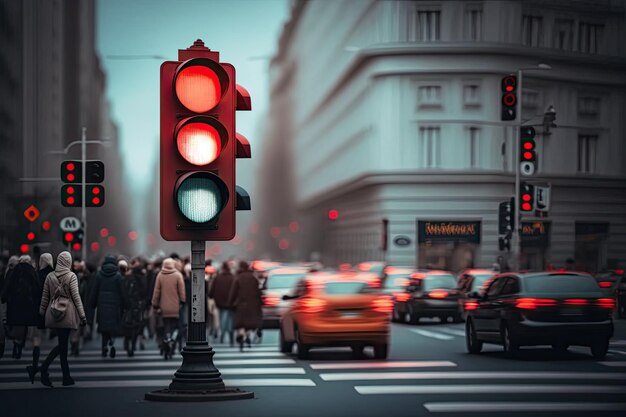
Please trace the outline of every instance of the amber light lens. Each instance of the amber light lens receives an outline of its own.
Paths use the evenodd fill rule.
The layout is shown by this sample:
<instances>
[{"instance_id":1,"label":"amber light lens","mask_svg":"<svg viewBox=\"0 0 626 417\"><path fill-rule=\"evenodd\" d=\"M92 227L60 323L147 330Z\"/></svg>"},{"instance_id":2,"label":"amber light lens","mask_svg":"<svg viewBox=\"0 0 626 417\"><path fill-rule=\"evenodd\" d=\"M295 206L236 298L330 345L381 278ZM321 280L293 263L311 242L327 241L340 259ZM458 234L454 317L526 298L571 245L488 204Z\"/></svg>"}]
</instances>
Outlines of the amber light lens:
<instances>
[{"instance_id":1,"label":"amber light lens","mask_svg":"<svg viewBox=\"0 0 626 417\"><path fill-rule=\"evenodd\" d=\"M391 313L393 310L393 304L392 300L387 297L379 297L381 298L374 299L372 303L372 307L373 311L383 313Z\"/></svg>"},{"instance_id":2,"label":"amber light lens","mask_svg":"<svg viewBox=\"0 0 626 417\"><path fill-rule=\"evenodd\" d=\"M219 103L222 93L221 85L217 74L208 67L200 65L194 65L183 69L178 75L176 79L175 86L176 94L181 103L188 109L197 113L204 113L212 109Z\"/></svg>"},{"instance_id":3,"label":"amber light lens","mask_svg":"<svg viewBox=\"0 0 626 417\"><path fill-rule=\"evenodd\" d=\"M185 125L179 130L176 137L177 147L180 154L188 162L199 166L206 165L214 161L219 155L221 151L221 139L218 131L212 126L206 123L193 122Z\"/></svg>"}]
</instances>

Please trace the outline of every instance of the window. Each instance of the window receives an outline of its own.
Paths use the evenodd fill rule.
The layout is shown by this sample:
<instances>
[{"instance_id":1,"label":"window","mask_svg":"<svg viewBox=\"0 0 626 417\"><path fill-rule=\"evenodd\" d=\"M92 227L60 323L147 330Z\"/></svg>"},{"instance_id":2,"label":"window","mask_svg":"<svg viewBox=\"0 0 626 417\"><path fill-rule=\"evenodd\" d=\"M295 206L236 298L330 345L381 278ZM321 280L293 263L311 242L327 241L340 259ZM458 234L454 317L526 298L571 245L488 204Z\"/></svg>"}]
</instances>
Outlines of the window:
<instances>
[{"instance_id":1,"label":"window","mask_svg":"<svg viewBox=\"0 0 626 417\"><path fill-rule=\"evenodd\" d=\"M465 39L472 41L480 41L482 38L482 10L478 9L469 9L465 11Z\"/></svg>"},{"instance_id":2,"label":"window","mask_svg":"<svg viewBox=\"0 0 626 417\"><path fill-rule=\"evenodd\" d=\"M499 295L504 284L506 279L506 277L502 277L504 278L499 278L493 281L489 287L488 291L487 292L487 298L491 298L495 297Z\"/></svg>"},{"instance_id":3,"label":"window","mask_svg":"<svg viewBox=\"0 0 626 417\"><path fill-rule=\"evenodd\" d=\"M578 135L578 172L583 173L591 173L595 172L596 166L597 141L598 137L597 135Z\"/></svg>"},{"instance_id":4,"label":"window","mask_svg":"<svg viewBox=\"0 0 626 417\"><path fill-rule=\"evenodd\" d=\"M475 168L479 166L480 144L480 129L475 127L469 127L469 156L470 160L469 163L471 168Z\"/></svg>"},{"instance_id":5,"label":"window","mask_svg":"<svg viewBox=\"0 0 626 417\"><path fill-rule=\"evenodd\" d=\"M515 294L519 292L519 284L517 279L515 278L509 278L504 285L500 294L501 295L508 295Z\"/></svg>"},{"instance_id":6,"label":"window","mask_svg":"<svg viewBox=\"0 0 626 417\"><path fill-rule=\"evenodd\" d=\"M420 153L423 167L430 168L438 166L439 165L440 127L420 127Z\"/></svg>"},{"instance_id":7,"label":"window","mask_svg":"<svg viewBox=\"0 0 626 417\"><path fill-rule=\"evenodd\" d=\"M441 86L420 86L418 89L418 99L419 107L437 107L441 106L442 102L442 97Z\"/></svg>"},{"instance_id":8,"label":"window","mask_svg":"<svg viewBox=\"0 0 626 417\"><path fill-rule=\"evenodd\" d=\"M553 47L557 49L565 50L569 51L573 49L574 41L574 21L570 19L555 19L553 42Z\"/></svg>"},{"instance_id":9,"label":"window","mask_svg":"<svg viewBox=\"0 0 626 417\"><path fill-rule=\"evenodd\" d=\"M536 47L540 47L542 44L542 17L536 16L524 15L522 21L522 44L526 46Z\"/></svg>"},{"instance_id":10,"label":"window","mask_svg":"<svg viewBox=\"0 0 626 417\"><path fill-rule=\"evenodd\" d=\"M417 21L415 27L415 39L418 41L438 41L440 38L440 11L434 11L431 10L427 11L417 11Z\"/></svg>"},{"instance_id":11,"label":"window","mask_svg":"<svg viewBox=\"0 0 626 417\"><path fill-rule=\"evenodd\" d=\"M471 84L467 85L464 85L463 92L463 97L464 105L469 107L470 106L480 106L480 86L475 84Z\"/></svg>"},{"instance_id":12,"label":"window","mask_svg":"<svg viewBox=\"0 0 626 417\"><path fill-rule=\"evenodd\" d=\"M579 22L578 41L578 49L580 52L591 53L599 53L603 33L604 25L600 24L595 24L583 22Z\"/></svg>"},{"instance_id":13,"label":"window","mask_svg":"<svg viewBox=\"0 0 626 417\"><path fill-rule=\"evenodd\" d=\"M578 97L578 111L579 115L598 115L600 108L600 97L583 96Z\"/></svg>"}]
</instances>

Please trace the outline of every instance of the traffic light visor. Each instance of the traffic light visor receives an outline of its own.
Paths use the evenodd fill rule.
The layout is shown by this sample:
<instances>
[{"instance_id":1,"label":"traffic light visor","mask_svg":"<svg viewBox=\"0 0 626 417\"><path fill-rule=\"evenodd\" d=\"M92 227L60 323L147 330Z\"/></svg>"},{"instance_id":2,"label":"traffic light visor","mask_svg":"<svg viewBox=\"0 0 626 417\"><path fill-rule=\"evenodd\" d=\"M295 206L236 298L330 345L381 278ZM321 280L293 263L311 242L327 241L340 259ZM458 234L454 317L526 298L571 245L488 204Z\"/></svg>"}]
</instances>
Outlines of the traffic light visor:
<instances>
[{"instance_id":1,"label":"traffic light visor","mask_svg":"<svg viewBox=\"0 0 626 417\"><path fill-rule=\"evenodd\" d=\"M177 148L182 157L189 163L199 166L206 165L214 161L220 155L224 142L221 138L225 136L224 128L220 125L216 129L217 122L207 123L209 118L203 117L195 117L182 122L176 133L176 138Z\"/></svg>"},{"instance_id":2,"label":"traffic light visor","mask_svg":"<svg viewBox=\"0 0 626 417\"><path fill-rule=\"evenodd\" d=\"M185 62L178 68L175 79L175 89L176 95L181 103L189 110L196 113L204 113L216 107L227 88L227 76L218 64L208 59L196 58Z\"/></svg>"},{"instance_id":3,"label":"traffic light visor","mask_svg":"<svg viewBox=\"0 0 626 417\"><path fill-rule=\"evenodd\" d=\"M186 218L195 223L206 223L216 218L218 214L222 211L228 200L228 194L227 187L221 179L212 173L206 172L194 172L181 177L178 182L176 189L176 199L177 205L180 211Z\"/></svg>"}]
</instances>

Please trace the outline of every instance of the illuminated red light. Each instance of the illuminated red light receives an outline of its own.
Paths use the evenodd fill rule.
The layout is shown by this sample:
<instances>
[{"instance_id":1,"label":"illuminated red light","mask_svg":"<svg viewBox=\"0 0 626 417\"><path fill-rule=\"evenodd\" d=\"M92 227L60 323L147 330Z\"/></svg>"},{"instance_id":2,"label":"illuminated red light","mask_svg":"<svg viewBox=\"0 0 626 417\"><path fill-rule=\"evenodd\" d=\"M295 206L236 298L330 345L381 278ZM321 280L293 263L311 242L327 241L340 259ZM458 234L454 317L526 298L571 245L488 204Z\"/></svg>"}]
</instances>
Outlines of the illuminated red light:
<instances>
[{"instance_id":1,"label":"illuminated red light","mask_svg":"<svg viewBox=\"0 0 626 417\"><path fill-rule=\"evenodd\" d=\"M409 300L410 296L410 294L405 292L397 292L393 294L395 299L399 302L405 302Z\"/></svg>"},{"instance_id":2,"label":"illuminated red light","mask_svg":"<svg viewBox=\"0 0 626 417\"><path fill-rule=\"evenodd\" d=\"M222 94L221 87L217 74L208 67L199 65L195 65L183 69L178 75L175 82L175 87L176 95L182 104L188 109L197 113L204 113L214 108L219 102Z\"/></svg>"},{"instance_id":3,"label":"illuminated red light","mask_svg":"<svg viewBox=\"0 0 626 417\"><path fill-rule=\"evenodd\" d=\"M530 194L525 194L522 196L522 200L525 201L530 201L531 199L531 198Z\"/></svg>"},{"instance_id":4,"label":"illuminated red light","mask_svg":"<svg viewBox=\"0 0 626 417\"><path fill-rule=\"evenodd\" d=\"M27 238L29 241L33 241L35 238L35 234L34 232L31 232L27 233Z\"/></svg>"},{"instance_id":5,"label":"illuminated red light","mask_svg":"<svg viewBox=\"0 0 626 417\"><path fill-rule=\"evenodd\" d=\"M74 251L78 251L81 250L81 244L77 242L73 244L72 247Z\"/></svg>"},{"instance_id":6,"label":"illuminated red light","mask_svg":"<svg viewBox=\"0 0 626 417\"><path fill-rule=\"evenodd\" d=\"M610 281L602 281L598 282L599 287L604 288L608 288L612 287L613 283Z\"/></svg>"},{"instance_id":7,"label":"illuminated red light","mask_svg":"<svg viewBox=\"0 0 626 417\"><path fill-rule=\"evenodd\" d=\"M97 197L95 197L91 199L91 202L95 205L101 204L100 203L100 199Z\"/></svg>"},{"instance_id":8,"label":"illuminated red light","mask_svg":"<svg viewBox=\"0 0 626 417\"><path fill-rule=\"evenodd\" d=\"M524 149L531 150L535 147L534 146L532 142L524 142L523 145Z\"/></svg>"},{"instance_id":9,"label":"illuminated red light","mask_svg":"<svg viewBox=\"0 0 626 417\"><path fill-rule=\"evenodd\" d=\"M289 241L286 239L282 239L279 241L279 245L278 245L281 250L285 250L289 248Z\"/></svg>"},{"instance_id":10,"label":"illuminated red light","mask_svg":"<svg viewBox=\"0 0 626 417\"><path fill-rule=\"evenodd\" d=\"M107 242L110 247L114 247L116 245L117 241L117 240L114 236L110 236L107 238Z\"/></svg>"},{"instance_id":11,"label":"illuminated red light","mask_svg":"<svg viewBox=\"0 0 626 417\"><path fill-rule=\"evenodd\" d=\"M73 163L69 163L66 165L66 169L69 171L73 171L75 169L75 165Z\"/></svg>"},{"instance_id":12,"label":"illuminated red light","mask_svg":"<svg viewBox=\"0 0 626 417\"><path fill-rule=\"evenodd\" d=\"M539 307L547 307L556 306L557 301L553 299L531 298L520 298L516 300L516 307L522 309L535 309Z\"/></svg>"},{"instance_id":13,"label":"illuminated red light","mask_svg":"<svg viewBox=\"0 0 626 417\"><path fill-rule=\"evenodd\" d=\"M92 242L90 246L91 251L95 253L99 251L100 249L100 244L97 242Z\"/></svg>"},{"instance_id":14,"label":"illuminated red light","mask_svg":"<svg viewBox=\"0 0 626 417\"><path fill-rule=\"evenodd\" d=\"M49 231L51 227L51 223L48 221L44 221L42 225L42 229L45 231Z\"/></svg>"},{"instance_id":15,"label":"illuminated red light","mask_svg":"<svg viewBox=\"0 0 626 417\"><path fill-rule=\"evenodd\" d=\"M95 187L92 188L92 194L96 195L100 194L101 190L100 187L95 186Z\"/></svg>"},{"instance_id":16,"label":"illuminated red light","mask_svg":"<svg viewBox=\"0 0 626 417\"><path fill-rule=\"evenodd\" d=\"M69 205L73 205L75 202L75 198L71 196L67 198L67 202Z\"/></svg>"},{"instance_id":17,"label":"illuminated red light","mask_svg":"<svg viewBox=\"0 0 626 417\"><path fill-rule=\"evenodd\" d=\"M613 309L615 306L615 300L611 298L601 298L596 300L596 303L599 307L604 308Z\"/></svg>"},{"instance_id":18,"label":"illuminated red light","mask_svg":"<svg viewBox=\"0 0 626 417\"><path fill-rule=\"evenodd\" d=\"M393 310L393 304L392 300L387 297L381 297L373 300L372 305L372 310L376 312L385 313L391 313Z\"/></svg>"},{"instance_id":19,"label":"illuminated red light","mask_svg":"<svg viewBox=\"0 0 626 417\"><path fill-rule=\"evenodd\" d=\"M296 222L291 222L289 225L289 229L292 233L296 233L299 231L300 227L298 223Z\"/></svg>"},{"instance_id":20,"label":"illuminated red light","mask_svg":"<svg viewBox=\"0 0 626 417\"><path fill-rule=\"evenodd\" d=\"M103 237L107 237L109 234L109 232L107 228L101 228L100 231L100 236Z\"/></svg>"},{"instance_id":21,"label":"illuminated red light","mask_svg":"<svg viewBox=\"0 0 626 417\"><path fill-rule=\"evenodd\" d=\"M437 290L433 291L428 294L430 298L445 298L450 294L446 291L440 291Z\"/></svg>"},{"instance_id":22,"label":"illuminated red light","mask_svg":"<svg viewBox=\"0 0 626 417\"><path fill-rule=\"evenodd\" d=\"M64 236L64 240L67 242L70 242L74 240L74 234L70 232L66 232Z\"/></svg>"},{"instance_id":23,"label":"illuminated red light","mask_svg":"<svg viewBox=\"0 0 626 417\"><path fill-rule=\"evenodd\" d=\"M586 299L566 299L564 302L565 305L580 306L588 304Z\"/></svg>"},{"instance_id":24,"label":"illuminated red light","mask_svg":"<svg viewBox=\"0 0 626 417\"><path fill-rule=\"evenodd\" d=\"M177 132L176 139L178 151L184 159L192 164L200 166L209 164L215 160L221 152L222 145L219 132L212 126L207 123L187 123Z\"/></svg>"},{"instance_id":25,"label":"illuminated red light","mask_svg":"<svg viewBox=\"0 0 626 417\"><path fill-rule=\"evenodd\" d=\"M74 181L75 179L75 175L71 173L70 172L67 176L67 181Z\"/></svg>"},{"instance_id":26,"label":"illuminated red light","mask_svg":"<svg viewBox=\"0 0 626 417\"><path fill-rule=\"evenodd\" d=\"M75 192L75 191L74 187L67 187L66 191L67 191L68 194L74 194Z\"/></svg>"},{"instance_id":27,"label":"illuminated red light","mask_svg":"<svg viewBox=\"0 0 626 417\"><path fill-rule=\"evenodd\" d=\"M339 214L338 211L333 209L328 211L328 217L330 220L334 220L338 219Z\"/></svg>"},{"instance_id":28,"label":"illuminated red light","mask_svg":"<svg viewBox=\"0 0 626 417\"><path fill-rule=\"evenodd\" d=\"M28 253L29 251L29 245L27 244L21 244L20 247L20 252L23 253Z\"/></svg>"},{"instance_id":29,"label":"illuminated red light","mask_svg":"<svg viewBox=\"0 0 626 417\"><path fill-rule=\"evenodd\" d=\"M476 301L468 301L464 303L464 307L466 311L470 311L475 310L479 307L479 303Z\"/></svg>"},{"instance_id":30,"label":"illuminated red light","mask_svg":"<svg viewBox=\"0 0 626 417\"><path fill-rule=\"evenodd\" d=\"M530 152L524 152L523 155L523 159L527 160L531 160L533 158L533 154Z\"/></svg>"},{"instance_id":31,"label":"illuminated red light","mask_svg":"<svg viewBox=\"0 0 626 417\"><path fill-rule=\"evenodd\" d=\"M531 211L532 207L533 206L529 203L523 203L522 206L522 210L525 211Z\"/></svg>"},{"instance_id":32,"label":"illuminated red light","mask_svg":"<svg viewBox=\"0 0 626 417\"><path fill-rule=\"evenodd\" d=\"M132 241L138 240L137 239L138 237L138 233L135 231L130 231L128 234L128 238Z\"/></svg>"},{"instance_id":33,"label":"illuminated red light","mask_svg":"<svg viewBox=\"0 0 626 417\"><path fill-rule=\"evenodd\" d=\"M264 296L263 302L265 306L275 306L279 304L280 300L280 298L271 296L266 296L265 298Z\"/></svg>"},{"instance_id":34,"label":"illuminated red light","mask_svg":"<svg viewBox=\"0 0 626 417\"><path fill-rule=\"evenodd\" d=\"M514 87L509 85L505 87L505 90L508 92L512 92L514 89Z\"/></svg>"}]
</instances>

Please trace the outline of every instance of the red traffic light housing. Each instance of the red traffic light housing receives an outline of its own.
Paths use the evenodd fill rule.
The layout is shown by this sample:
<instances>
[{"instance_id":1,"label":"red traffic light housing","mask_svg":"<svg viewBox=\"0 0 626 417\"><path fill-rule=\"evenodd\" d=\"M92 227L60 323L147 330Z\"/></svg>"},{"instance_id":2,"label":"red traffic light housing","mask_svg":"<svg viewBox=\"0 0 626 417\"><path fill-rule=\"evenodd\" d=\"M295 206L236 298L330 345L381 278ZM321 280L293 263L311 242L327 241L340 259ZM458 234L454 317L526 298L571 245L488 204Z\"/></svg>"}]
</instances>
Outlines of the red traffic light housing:
<instances>
[{"instance_id":1,"label":"red traffic light housing","mask_svg":"<svg viewBox=\"0 0 626 417\"><path fill-rule=\"evenodd\" d=\"M501 103L501 120L506 121L515 120L517 115L516 107L517 105L517 77L514 75L509 75L501 79L501 88L502 92Z\"/></svg>"},{"instance_id":2,"label":"red traffic light housing","mask_svg":"<svg viewBox=\"0 0 626 417\"><path fill-rule=\"evenodd\" d=\"M249 150L247 140L236 133L235 122L235 112L240 101L240 92L235 80L235 69L231 64L219 62L219 53L207 49L201 41L197 41L191 48L179 51L179 61L168 61L161 64L160 83L160 163L160 228L163 239L172 241L211 240L231 240L236 235L235 211L245 205L245 196L241 196L235 182L235 158Z\"/></svg>"},{"instance_id":3,"label":"red traffic light housing","mask_svg":"<svg viewBox=\"0 0 626 417\"><path fill-rule=\"evenodd\" d=\"M521 213L528 212L532 212L534 209L534 186L530 184L526 183L522 183L520 186L520 195L519 202L520 206L519 208Z\"/></svg>"}]
</instances>

